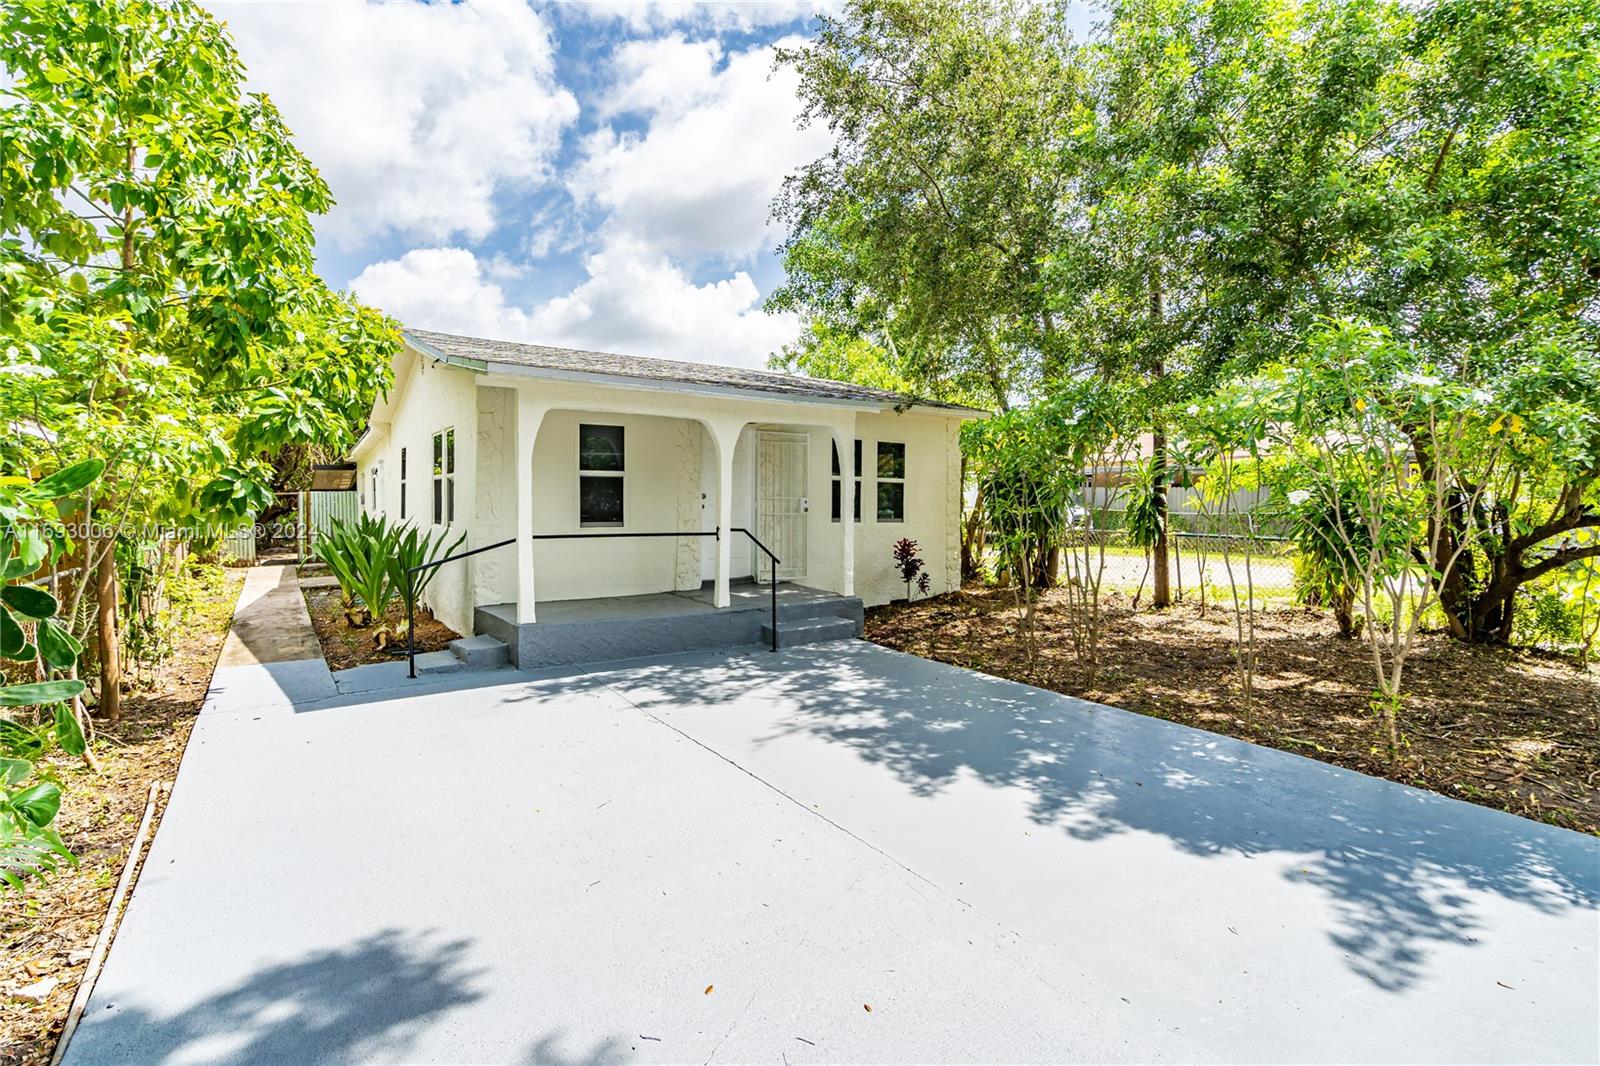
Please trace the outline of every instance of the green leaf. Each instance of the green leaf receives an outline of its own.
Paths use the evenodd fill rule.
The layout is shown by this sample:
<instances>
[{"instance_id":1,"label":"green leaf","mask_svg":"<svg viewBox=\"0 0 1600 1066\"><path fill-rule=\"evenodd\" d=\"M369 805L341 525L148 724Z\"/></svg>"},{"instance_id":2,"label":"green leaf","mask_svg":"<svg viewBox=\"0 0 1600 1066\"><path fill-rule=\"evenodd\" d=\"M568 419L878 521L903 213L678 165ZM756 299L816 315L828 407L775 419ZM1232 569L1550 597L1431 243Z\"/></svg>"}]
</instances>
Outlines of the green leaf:
<instances>
[{"instance_id":1,"label":"green leaf","mask_svg":"<svg viewBox=\"0 0 1600 1066\"><path fill-rule=\"evenodd\" d=\"M0 718L0 752L5 753L7 757L18 757L31 760L40 756L45 750L45 740L40 731L27 728L9 719Z\"/></svg>"},{"instance_id":2,"label":"green leaf","mask_svg":"<svg viewBox=\"0 0 1600 1066\"><path fill-rule=\"evenodd\" d=\"M78 860L65 846L56 831L35 829L20 839L8 840L0 846L0 883L19 891L24 887L23 878L53 872L61 866L62 860L75 866Z\"/></svg>"},{"instance_id":3,"label":"green leaf","mask_svg":"<svg viewBox=\"0 0 1600 1066\"><path fill-rule=\"evenodd\" d=\"M7 563L3 576L7 579L21 577L34 573L45 559L49 549L48 542L37 529L28 528L21 531L18 537L16 547L16 556Z\"/></svg>"},{"instance_id":4,"label":"green leaf","mask_svg":"<svg viewBox=\"0 0 1600 1066\"><path fill-rule=\"evenodd\" d=\"M60 789L52 782L41 782L14 795L7 801L7 805L38 828L43 828L51 824L59 810L61 799Z\"/></svg>"},{"instance_id":5,"label":"green leaf","mask_svg":"<svg viewBox=\"0 0 1600 1066\"><path fill-rule=\"evenodd\" d=\"M0 657L15 658L27 644L27 639L20 625L5 606L0 605Z\"/></svg>"},{"instance_id":6,"label":"green leaf","mask_svg":"<svg viewBox=\"0 0 1600 1066\"><path fill-rule=\"evenodd\" d=\"M43 498L54 499L72 495L82 490L98 478L104 470L105 462L97 457L76 463L56 471L35 484L34 491Z\"/></svg>"},{"instance_id":7,"label":"green leaf","mask_svg":"<svg viewBox=\"0 0 1600 1066\"><path fill-rule=\"evenodd\" d=\"M43 589L29 585L6 585L0 592L0 601L11 608L15 613L29 620L38 620L48 618L54 615L58 606L54 596Z\"/></svg>"},{"instance_id":8,"label":"green leaf","mask_svg":"<svg viewBox=\"0 0 1600 1066\"><path fill-rule=\"evenodd\" d=\"M83 693L86 687L84 681L77 679L62 679L49 681L28 683L0 688L0 706L11 707L39 705L54 703L70 699Z\"/></svg>"},{"instance_id":9,"label":"green leaf","mask_svg":"<svg viewBox=\"0 0 1600 1066\"><path fill-rule=\"evenodd\" d=\"M86 748L86 740L79 722L69 706L63 703L55 707L55 735L58 743L64 752L73 756L82 756Z\"/></svg>"},{"instance_id":10,"label":"green leaf","mask_svg":"<svg viewBox=\"0 0 1600 1066\"><path fill-rule=\"evenodd\" d=\"M10 789L21 783L33 771L33 763L29 760L20 758L0 757L0 787Z\"/></svg>"},{"instance_id":11,"label":"green leaf","mask_svg":"<svg viewBox=\"0 0 1600 1066\"><path fill-rule=\"evenodd\" d=\"M45 662L52 667L62 669L70 667L83 652L83 644L53 619L44 619L39 622L37 629L37 643L41 654Z\"/></svg>"}]
</instances>

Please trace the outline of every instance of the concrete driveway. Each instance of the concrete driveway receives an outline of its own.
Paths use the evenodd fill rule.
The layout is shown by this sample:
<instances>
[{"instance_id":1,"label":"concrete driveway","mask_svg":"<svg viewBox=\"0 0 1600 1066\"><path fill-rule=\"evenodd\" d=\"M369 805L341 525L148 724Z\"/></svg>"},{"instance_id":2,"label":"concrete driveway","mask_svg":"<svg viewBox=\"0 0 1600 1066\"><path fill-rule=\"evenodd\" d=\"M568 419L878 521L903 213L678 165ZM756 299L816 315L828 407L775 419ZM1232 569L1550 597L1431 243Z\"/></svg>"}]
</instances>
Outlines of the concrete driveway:
<instances>
[{"instance_id":1,"label":"concrete driveway","mask_svg":"<svg viewBox=\"0 0 1600 1066\"><path fill-rule=\"evenodd\" d=\"M330 697L305 663L218 672L218 694L201 719L128 916L68 1056L68 1066L117 1063L911 1061L1587 1061L1600 1059L1600 841L1250 745L852 642L771 654L689 655L540 677L508 672Z\"/></svg>"}]
</instances>

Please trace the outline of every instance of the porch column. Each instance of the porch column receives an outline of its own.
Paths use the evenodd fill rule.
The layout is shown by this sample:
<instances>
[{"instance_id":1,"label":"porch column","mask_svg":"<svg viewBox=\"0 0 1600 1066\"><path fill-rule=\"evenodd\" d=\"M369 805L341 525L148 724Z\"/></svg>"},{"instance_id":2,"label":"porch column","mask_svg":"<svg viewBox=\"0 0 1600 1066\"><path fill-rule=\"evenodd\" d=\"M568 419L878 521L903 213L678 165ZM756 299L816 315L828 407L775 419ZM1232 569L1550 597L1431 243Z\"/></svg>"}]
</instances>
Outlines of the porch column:
<instances>
[{"instance_id":1,"label":"porch column","mask_svg":"<svg viewBox=\"0 0 1600 1066\"><path fill-rule=\"evenodd\" d=\"M708 424L707 430L717 449L718 482L716 527L719 532L716 544L717 556L717 568L714 592L714 605L720 609L731 606L730 584L732 543L735 535L731 533L734 455L743 423L724 424Z\"/></svg>"},{"instance_id":2,"label":"porch column","mask_svg":"<svg viewBox=\"0 0 1600 1066\"><path fill-rule=\"evenodd\" d=\"M854 552L855 540L854 501L856 484L854 466L854 432L853 427L833 428L833 441L840 459L840 574L839 595L854 596Z\"/></svg>"},{"instance_id":3,"label":"porch column","mask_svg":"<svg viewBox=\"0 0 1600 1066\"><path fill-rule=\"evenodd\" d=\"M535 619L535 583L533 539L534 514L532 474L534 445L546 408L527 391L518 390L513 448L511 458L516 488L516 532L517 620L519 624L533 623Z\"/></svg>"}]
</instances>

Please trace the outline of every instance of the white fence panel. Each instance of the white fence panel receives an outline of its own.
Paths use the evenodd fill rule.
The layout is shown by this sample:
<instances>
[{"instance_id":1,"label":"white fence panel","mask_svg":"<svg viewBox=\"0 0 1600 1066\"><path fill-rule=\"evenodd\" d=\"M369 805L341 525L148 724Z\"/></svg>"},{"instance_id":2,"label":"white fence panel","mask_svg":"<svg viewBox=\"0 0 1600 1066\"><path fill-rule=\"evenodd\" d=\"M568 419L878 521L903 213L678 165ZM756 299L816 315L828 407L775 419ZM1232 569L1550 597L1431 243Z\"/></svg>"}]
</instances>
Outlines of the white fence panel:
<instances>
[{"instance_id":1,"label":"white fence panel","mask_svg":"<svg viewBox=\"0 0 1600 1066\"><path fill-rule=\"evenodd\" d=\"M310 503L309 529L310 533L309 543L313 543L335 522L350 522L357 519L359 508L357 494L354 490L339 491L309 491Z\"/></svg>"},{"instance_id":2,"label":"white fence panel","mask_svg":"<svg viewBox=\"0 0 1600 1066\"><path fill-rule=\"evenodd\" d=\"M256 561L256 525L252 523L227 533L222 542L221 553L224 559L235 565L254 565Z\"/></svg>"}]
</instances>

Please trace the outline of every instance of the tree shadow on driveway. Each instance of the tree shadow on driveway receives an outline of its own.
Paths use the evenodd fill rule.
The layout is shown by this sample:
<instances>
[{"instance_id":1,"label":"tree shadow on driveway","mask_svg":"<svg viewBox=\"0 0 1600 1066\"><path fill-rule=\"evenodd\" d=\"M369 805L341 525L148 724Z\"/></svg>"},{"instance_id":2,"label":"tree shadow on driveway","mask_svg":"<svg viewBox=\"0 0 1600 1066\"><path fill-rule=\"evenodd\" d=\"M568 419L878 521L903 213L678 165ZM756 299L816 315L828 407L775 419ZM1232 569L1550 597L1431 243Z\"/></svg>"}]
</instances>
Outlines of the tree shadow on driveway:
<instances>
[{"instance_id":1,"label":"tree shadow on driveway","mask_svg":"<svg viewBox=\"0 0 1600 1066\"><path fill-rule=\"evenodd\" d=\"M478 1002L486 993L479 985L486 974L464 963L471 942L460 939L439 942L431 933L412 935L391 928L335 950L315 952L297 960L265 966L229 988L173 1013L138 1004L109 1001L97 994L68 1050L66 1066L138 1062L157 1063L303 1064L364 1061L415 1061L417 1039L456 1009ZM535 1038L509 1060L533 1063L608 1063L618 1061L623 1049L618 1039L605 1039L588 1051L571 1056L559 1031ZM467 1044L462 1058L477 1058Z\"/></svg>"},{"instance_id":2,"label":"tree shadow on driveway","mask_svg":"<svg viewBox=\"0 0 1600 1066\"><path fill-rule=\"evenodd\" d=\"M991 787L1025 789L1031 822L1088 842L1135 831L1158 834L1191 856L1280 857L1282 877L1317 887L1331 899L1338 924L1327 934L1354 971L1383 990L1402 991L1424 977L1429 946L1473 943L1484 930L1476 896L1489 892L1553 915L1575 908L1595 910L1600 899L1600 840L1246 742L855 642L691 666L669 661L621 667L599 675L644 710L659 710L691 730L694 709L769 700L776 722L758 745L800 735L816 736L890 772L915 796L935 796L967 774Z\"/></svg>"}]
</instances>

